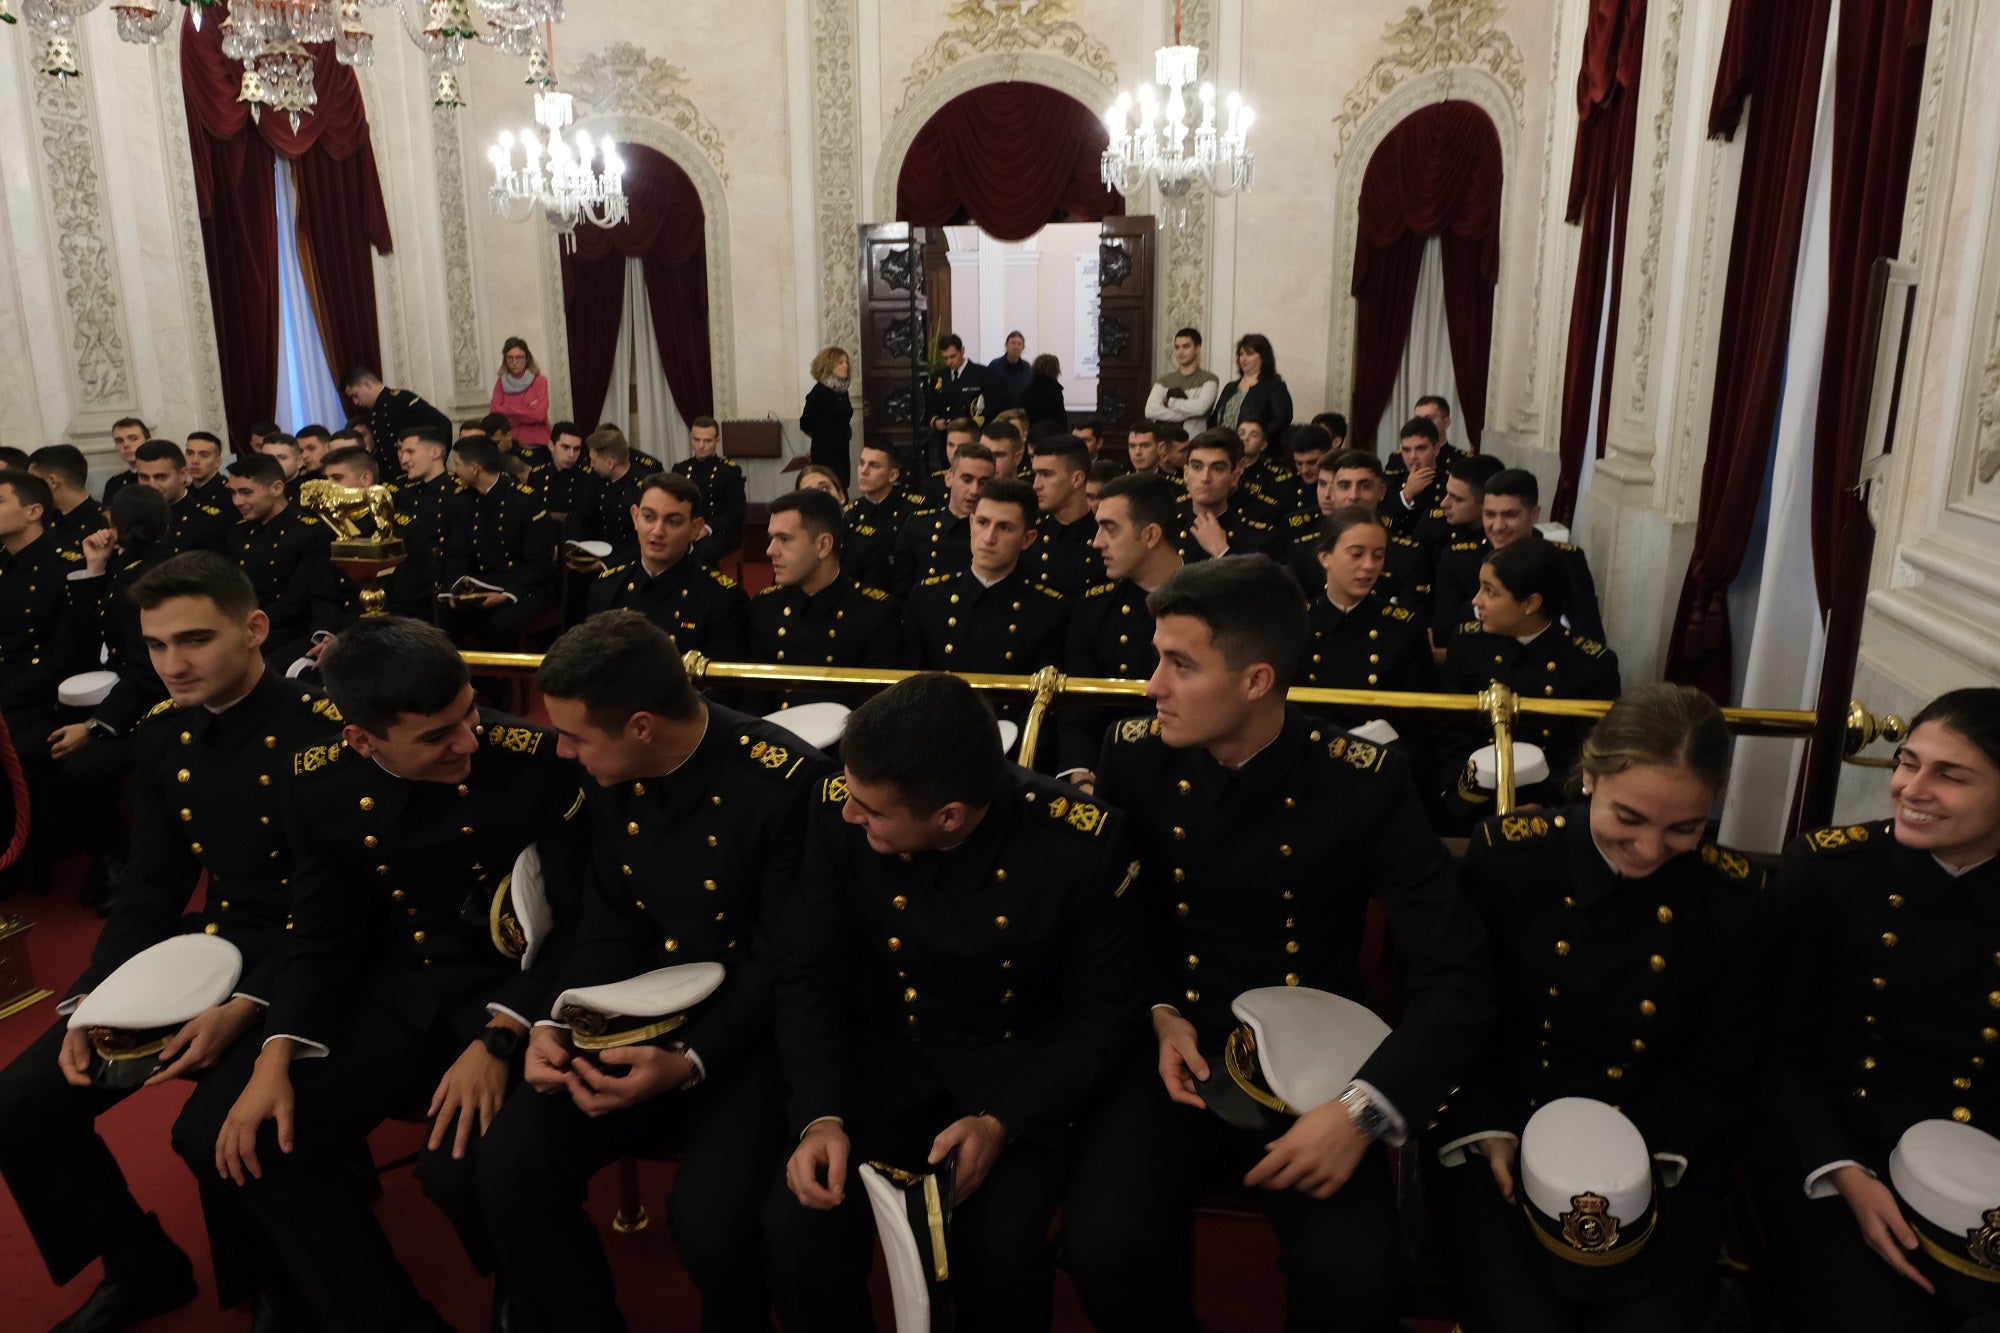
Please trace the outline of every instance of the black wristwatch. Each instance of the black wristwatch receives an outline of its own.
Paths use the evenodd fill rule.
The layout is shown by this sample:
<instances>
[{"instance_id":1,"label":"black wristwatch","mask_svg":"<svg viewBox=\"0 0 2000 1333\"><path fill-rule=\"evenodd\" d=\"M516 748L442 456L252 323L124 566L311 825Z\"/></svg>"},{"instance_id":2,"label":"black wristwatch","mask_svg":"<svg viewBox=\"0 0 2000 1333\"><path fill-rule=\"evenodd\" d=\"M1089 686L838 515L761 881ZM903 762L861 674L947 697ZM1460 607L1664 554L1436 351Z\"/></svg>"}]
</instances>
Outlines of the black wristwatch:
<instances>
[{"instance_id":1,"label":"black wristwatch","mask_svg":"<svg viewBox=\"0 0 2000 1333\"><path fill-rule=\"evenodd\" d=\"M492 1056L503 1061L510 1060L519 1048L521 1039L520 1035L510 1027L497 1025L482 1028L478 1039Z\"/></svg>"}]
</instances>

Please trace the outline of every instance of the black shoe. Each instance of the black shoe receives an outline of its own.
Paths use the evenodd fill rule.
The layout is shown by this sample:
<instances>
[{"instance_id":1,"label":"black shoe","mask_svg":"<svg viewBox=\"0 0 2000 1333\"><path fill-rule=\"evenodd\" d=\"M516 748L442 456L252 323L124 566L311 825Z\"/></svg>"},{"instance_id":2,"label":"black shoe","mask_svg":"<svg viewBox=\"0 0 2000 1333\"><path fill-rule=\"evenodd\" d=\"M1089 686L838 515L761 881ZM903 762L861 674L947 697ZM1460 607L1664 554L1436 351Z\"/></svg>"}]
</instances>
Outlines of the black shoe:
<instances>
[{"instance_id":1,"label":"black shoe","mask_svg":"<svg viewBox=\"0 0 2000 1333\"><path fill-rule=\"evenodd\" d=\"M148 1319L173 1311L192 1302L197 1292L191 1271L182 1271L172 1275L145 1282L102 1281L78 1310L55 1325L50 1333L117 1333Z\"/></svg>"},{"instance_id":2,"label":"black shoe","mask_svg":"<svg viewBox=\"0 0 2000 1333\"><path fill-rule=\"evenodd\" d=\"M288 1281L280 1280L273 1284L259 1289L251 1299L251 1333L309 1333L314 1327L313 1318L302 1296Z\"/></svg>"}]
</instances>

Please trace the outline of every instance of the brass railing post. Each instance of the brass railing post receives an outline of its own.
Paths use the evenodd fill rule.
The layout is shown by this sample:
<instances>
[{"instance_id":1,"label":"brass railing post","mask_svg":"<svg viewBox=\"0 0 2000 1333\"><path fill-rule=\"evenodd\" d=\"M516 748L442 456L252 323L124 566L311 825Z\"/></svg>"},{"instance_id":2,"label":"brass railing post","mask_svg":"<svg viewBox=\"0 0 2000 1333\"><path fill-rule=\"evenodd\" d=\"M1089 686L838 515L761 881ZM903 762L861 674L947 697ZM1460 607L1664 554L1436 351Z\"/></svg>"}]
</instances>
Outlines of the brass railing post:
<instances>
[{"instance_id":1,"label":"brass railing post","mask_svg":"<svg viewBox=\"0 0 2000 1333\"><path fill-rule=\"evenodd\" d=\"M1513 813L1516 798L1512 727L1517 708L1517 699L1513 690L1496 680L1479 696L1481 705L1487 712L1495 744L1495 812L1501 816Z\"/></svg>"},{"instance_id":2,"label":"brass railing post","mask_svg":"<svg viewBox=\"0 0 2000 1333\"><path fill-rule=\"evenodd\" d=\"M1018 750L1018 762L1022 767L1033 768L1042 729L1047 713L1064 689L1065 677L1056 667L1043 667L1028 679L1034 695L1023 727Z\"/></svg>"}]
</instances>

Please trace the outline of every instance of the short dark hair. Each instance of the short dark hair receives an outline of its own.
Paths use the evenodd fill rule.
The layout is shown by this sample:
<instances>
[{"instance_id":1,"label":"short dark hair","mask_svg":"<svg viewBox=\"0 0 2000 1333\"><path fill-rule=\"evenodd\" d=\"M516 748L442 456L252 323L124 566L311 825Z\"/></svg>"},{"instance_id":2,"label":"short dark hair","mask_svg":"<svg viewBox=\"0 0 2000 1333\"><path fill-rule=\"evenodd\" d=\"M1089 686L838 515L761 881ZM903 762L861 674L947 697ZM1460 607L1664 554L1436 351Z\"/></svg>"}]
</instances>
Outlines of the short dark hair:
<instances>
[{"instance_id":1,"label":"short dark hair","mask_svg":"<svg viewBox=\"0 0 2000 1333\"><path fill-rule=\"evenodd\" d=\"M1285 438L1284 447L1293 456L1302 451L1319 453L1332 449L1333 437L1322 427L1312 424L1296 425Z\"/></svg>"},{"instance_id":2,"label":"short dark hair","mask_svg":"<svg viewBox=\"0 0 2000 1333\"><path fill-rule=\"evenodd\" d=\"M342 388L351 388L369 380L379 381L381 377L375 369L365 364L358 363L350 367L343 381Z\"/></svg>"},{"instance_id":3,"label":"short dark hair","mask_svg":"<svg viewBox=\"0 0 2000 1333\"><path fill-rule=\"evenodd\" d=\"M452 446L452 441L447 431L431 423L423 423L406 427L399 432L394 443L399 443L405 439L414 439L420 443L436 445L441 451L448 452Z\"/></svg>"},{"instance_id":4,"label":"short dark hair","mask_svg":"<svg viewBox=\"0 0 2000 1333\"><path fill-rule=\"evenodd\" d=\"M1031 363L1031 370L1033 374L1050 378L1059 377L1062 372L1059 358L1052 353L1044 352L1036 356Z\"/></svg>"},{"instance_id":5,"label":"short dark hair","mask_svg":"<svg viewBox=\"0 0 2000 1333\"><path fill-rule=\"evenodd\" d=\"M1086 480L1105 483L1128 474L1131 470L1128 465L1114 458L1102 457L1090 463Z\"/></svg>"},{"instance_id":6,"label":"short dark hair","mask_svg":"<svg viewBox=\"0 0 2000 1333\"><path fill-rule=\"evenodd\" d=\"M977 438L980 433L980 424L968 417L961 417L948 420L945 424L944 431L945 435L956 434L970 434Z\"/></svg>"},{"instance_id":7,"label":"short dark hair","mask_svg":"<svg viewBox=\"0 0 2000 1333\"><path fill-rule=\"evenodd\" d=\"M325 689L348 722L377 736L386 736L402 715L430 716L449 707L470 682L466 664L444 630L430 624L400 616L363 617L342 632L321 657L320 672Z\"/></svg>"},{"instance_id":8,"label":"short dark hair","mask_svg":"<svg viewBox=\"0 0 2000 1333\"><path fill-rule=\"evenodd\" d=\"M1337 474L1342 471L1363 470L1378 479L1386 481L1386 472L1379 458L1370 451L1352 448L1343 450L1322 462L1320 471L1324 474Z\"/></svg>"},{"instance_id":9,"label":"short dark hair","mask_svg":"<svg viewBox=\"0 0 2000 1333\"><path fill-rule=\"evenodd\" d=\"M1184 442L1189 438L1186 427L1180 422L1154 422L1154 435L1161 444ZM1229 432L1234 439L1234 432Z\"/></svg>"},{"instance_id":10,"label":"short dark hair","mask_svg":"<svg viewBox=\"0 0 2000 1333\"><path fill-rule=\"evenodd\" d=\"M946 333L939 338L938 345L940 353L946 350L965 350L962 338L954 333Z\"/></svg>"},{"instance_id":11,"label":"short dark hair","mask_svg":"<svg viewBox=\"0 0 2000 1333\"><path fill-rule=\"evenodd\" d=\"M979 491L976 502L981 504L989 502L1014 505L1022 511L1024 527L1032 528L1035 524L1039 509L1033 487L1027 482L1010 478L999 478L985 484Z\"/></svg>"},{"instance_id":12,"label":"short dark hair","mask_svg":"<svg viewBox=\"0 0 2000 1333\"><path fill-rule=\"evenodd\" d=\"M860 447L861 451L873 450L885 454L892 466L901 471L901 464L894 445L878 438L864 441Z\"/></svg>"},{"instance_id":13,"label":"short dark hair","mask_svg":"<svg viewBox=\"0 0 2000 1333\"><path fill-rule=\"evenodd\" d=\"M479 419L479 424L489 435L501 432L512 432L511 420L504 413L492 412Z\"/></svg>"},{"instance_id":14,"label":"short dark hair","mask_svg":"<svg viewBox=\"0 0 2000 1333\"><path fill-rule=\"evenodd\" d=\"M643 712L675 720L688 720L700 715L701 699L688 678L673 638L637 611L615 608L598 613L562 634L550 645L536 673L536 684L544 695L581 702L592 725L608 732L619 732L634 714Z\"/></svg>"},{"instance_id":15,"label":"short dark hair","mask_svg":"<svg viewBox=\"0 0 2000 1333\"><path fill-rule=\"evenodd\" d=\"M322 469L357 467L365 469L371 477L379 476L379 465L370 451L358 445L350 445L330 451L322 459Z\"/></svg>"},{"instance_id":16,"label":"short dark hair","mask_svg":"<svg viewBox=\"0 0 2000 1333\"><path fill-rule=\"evenodd\" d=\"M1064 434L1037 443L1033 452L1037 459L1048 458L1060 460L1066 469L1073 472L1087 472L1091 464L1089 449L1085 442L1073 435Z\"/></svg>"},{"instance_id":17,"label":"short dark hair","mask_svg":"<svg viewBox=\"0 0 2000 1333\"><path fill-rule=\"evenodd\" d=\"M1490 479L1505 469L1502 461L1491 455L1461 454L1451 460L1447 467L1447 477L1459 480L1473 493L1474 498L1481 498Z\"/></svg>"},{"instance_id":18,"label":"short dark hair","mask_svg":"<svg viewBox=\"0 0 2000 1333\"><path fill-rule=\"evenodd\" d=\"M1175 341L1184 336L1190 338L1197 346L1201 345L1203 340L1200 331L1191 326L1178 329L1174 335Z\"/></svg>"},{"instance_id":19,"label":"short dark hair","mask_svg":"<svg viewBox=\"0 0 2000 1333\"><path fill-rule=\"evenodd\" d=\"M150 487L130 484L118 491L107 506L108 521L116 531L120 548L129 554L141 554L164 541L171 527L171 511L164 495Z\"/></svg>"},{"instance_id":20,"label":"short dark hair","mask_svg":"<svg viewBox=\"0 0 2000 1333\"><path fill-rule=\"evenodd\" d=\"M566 435L576 436L580 440L584 438L584 434L576 422L564 420L553 423L550 429L550 436L552 441L558 437Z\"/></svg>"},{"instance_id":21,"label":"short dark hair","mask_svg":"<svg viewBox=\"0 0 2000 1333\"><path fill-rule=\"evenodd\" d=\"M1021 431L1011 422L997 419L988 422L978 430L978 438L1002 441L1010 445L1019 445L1022 441Z\"/></svg>"},{"instance_id":22,"label":"short dark hair","mask_svg":"<svg viewBox=\"0 0 2000 1333\"><path fill-rule=\"evenodd\" d=\"M702 488L690 478L674 472L660 472L648 475L639 489L634 503L643 503L647 492L660 491L672 498L687 504L693 517L705 519L709 513Z\"/></svg>"},{"instance_id":23,"label":"short dark hair","mask_svg":"<svg viewBox=\"0 0 2000 1333\"><path fill-rule=\"evenodd\" d=\"M1451 409L1449 402L1441 396L1428 394L1418 398L1414 406L1419 408L1427 406L1434 406L1440 409L1445 416L1450 417Z\"/></svg>"},{"instance_id":24,"label":"short dark hair","mask_svg":"<svg viewBox=\"0 0 2000 1333\"><path fill-rule=\"evenodd\" d=\"M62 479L66 485L84 490L88 485L88 463L81 450L70 444L55 444L37 448L30 457L30 465Z\"/></svg>"},{"instance_id":25,"label":"short dark hair","mask_svg":"<svg viewBox=\"0 0 2000 1333\"><path fill-rule=\"evenodd\" d=\"M1214 643L1232 670L1241 670L1259 662L1270 665L1281 687L1290 686L1308 634L1307 607L1298 584L1287 570L1265 555L1254 554L1206 560L1183 566L1147 597L1147 608L1156 621L1168 616L1184 616L1201 622L1209 629Z\"/></svg>"},{"instance_id":26,"label":"short dark hair","mask_svg":"<svg viewBox=\"0 0 2000 1333\"><path fill-rule=\"evenodd\" d=\"M977 807L988 807L1003 797L1011 778L992 712L966 682L945 672L923 672L908 678L868 699L847 717L841 741L841 758L848 773L863 782L893 785L913 812L926 815L954 801Z\"/></svg>"},{"instance_id":27,"label":"short dark hair","mask_svg":"<svg viewBox=\"0 0 2000 1333\"><path fill-rule=\"evenodd\" d=\"M249 425L247 433L262 438L268 438L281 433L282 429L275 420L264 420Z\"/></svg>"},{"instance_id":28,"label":"short dark hair","mask_svg":"<svg viewBox=\"0 0 2000 1333\"><path fill-rule=\"evenodd\" d=\"M1189 448L1190 455L1197 450L1219 450L1226 453L1232 467L1240 463L1244 452L1241 440L1235 431L1220 427L1204 430L1190 441Z\"/></svg>"},{"instance_id":29,"label":"short dark hair","mask_svg":"<svg viewBox=\"0 0 2000 1333\"><path fill-rule=\"evenodd\" d=\"M25 451L13 446L0 446L0 468L15 470L26 470L31 462L30 455Z\"/></svg>"},{"instance_id":30,"label":"short dark hair","mask_svg":"<svg viewBox=\"0 0 2000 1333\"><path fill-rule=\"evenodd\" d=\"M246 455L231 462L228 466L229 476L267 485L276 483L281 484L285 481L283 466L274 458L261 453Z\"/></svg>"},{"instance_id":31,"label":"short dark hair","mask_svg":"<svg viewBox=\"0 0 2000 1333\"><path fill-rule=\"evenodd\" d=\"M1531 594L1542 597L1541 612L1553 623L1559 621L1567 610L1572 589L1567 563L1561 553L1548 541L1531 539L1518 541L1484 556L1483 566L1492 568L1496 580L1518 601L1525 601Z\"/></svg>"},{"instance_id":32,"label":"short dark hair","mask_svg":"<svg viewBox=\"0 0 2000 1333\"><path fill-rule=\"evenodd\" d=\"M586 439L585 446L588 453L615 459L621 462L629 462L633 452L628 440L616 425L602 423Z\"/></svg>"},{"instance_id":33,"label":"short dark hair","mask_svg":"<svg viewBox=\"0 0 2000 1333\"><path fill-rule=\"evenodd\" d=\"M1071 427L1072 432L1080 437L1085 433L1101 438L1104 432L1100 419L1093 417L1088 417L1074 423Z\"/></svg>"},{"instance_id":34,"label":"short dark hair","mask_svg":"<svg viewBox=\"0 0 2000 1333\"><path fill-rule=\"evenodd\" d=\"M500 473L502 469L501 455L497 445L483 436L462 439L455 445L455 451L460 459L484 472Z\"/></svg>"},{"instance_id":35,"label":"short dark hair","mask_svg":"<svg viewBox=\"0 0 2000 1333\"><path fill-rule=\"evenodd\" d=\"M479 437L484 437L487 433L483 418L468 418L458 423L459 435L461 439Z\"/></svg>"},{"instance_id":36,"label":"short dark hair","mask_svg":"<svg viewBox=\"0 0 2000 1333\"><path fill-rule=\"evenodd\" d=\"M130 416L120 418L113 422L111 428L113 432L130 427L136 427L150 436L151 428L147 423L139 418Z\"/></svg>"},{"instance_id":37,"label":"short dark hair","mask_svg":"<svg viewBox=\"0 0 2000 1333\"><path fill-rule=\"evenodd\" d=\"M1350 428L1346 417L1338 412L1326 412L1315 415L1310 423L1326 430L1332 438L1338 441L1344 441L1349 434Z\"/></svg>"},{"instance_id":38,"label":"short dark hair","mask_svg":"<svg viewBox=\"0 0 2000 1333\"><path fill-rule=\"evenodd\" d=\"M705 415L696 417L689 422L689 430L700 429L711 429L716 431L720 437L721 431L721 423L714 416Z\"/></svg>"},{"instance_id":39,"label":"short dark hair","mask_svg":"<svg viewBox=\"0 0 2000 1333\"><path fill-rule=\"evenodd\" d=\"M1371 526L1381 531L1380 520L1373 511L1363 505L1347 505L1336 509L1323 520L1315 551L1323 554L1336 548L1341 537L1348 531L1357 526Z\"/></svg>"},{"instance_id":40,"label":"short dark hair","mask_svg":"<svg viewBox=\"0 0 2000 1333\"><path fill-rule=\"evenodd\" d=\"M223 446L223 441L219 436L211 432L203 430L188 432L185 438L188 443L197 440L201 440L215 445L219 452Z\"/></svg>"},{"instance_id":41,"label":"short dark hair","mask_svg":"<svg viewBox=\"0 0 2000 1333\"><path fill-rule=\"evenodd\" d=\"M141 576L130 586L128 597L141 611L153 610L171 599L196 596L211 601L225 616L237 620L245 619L258 608L256 590L237 562L212 551L196 550L175 554Z\"/></svg>"},{"instance_id":42,"label":"short dark hair","mask_svg":"<svg viewBox=\"0 0 2000 1333\"><path fill-rule=\"evenodd\" d=\"M330 441L332 435L326 426L314 423L301 428L296 433L295 440L303 440L307 438L315 438L325 441Z\"/></svg>"},{"instance_id":43,"label":"short dark hair","mask_svg":"<svg viewBox=\"0 0 2000 1333\"><path fill-rule=\"evenodd\" d=\"M1483 497L1501 496L1520 499L1526 507L1531 509L1539 505L1539 485L1534 475L1526 470L1517 468L1508 468L1495 472L1483 485Z\"/></svg>"},{"instance_id":44,"label":"short dark hair","mask_svg":"<svg viewBox=\"0 0 2000 1333\"><path fill-rule=\"evenodd\" d=\"M1120 476L1105 482L1099 494L1100 513L1104 501L1120 498L1126 500L1134 523L1142 530L1147 526L1158 525L1164 533L1170 532L1177 523L1178 507L1177 493L1171 482L1156 473L1137 473Z\"/></svg>"},{"instance_id":45,"label":"short dark hair","mask_svg":"<svg viewBox=\"0 0 2000 1333\"><path fill-rule=\"evenodd\" d=\"M983 461L997 466L997 459L991 450L976 440L960 446L954 456L954 466L959 462L968 460L975 461Z\"/></svg>"},{"instance_id":46,"label":"short dark hair","mask_svg":"<svg viewBox=\"0 0 2000 1333\"><path fill-rule=\"evenodd\" d=\"M358 444L361 440L361 436L358 430L351 426L347 426L331 434L329 443L340 441L353 441Z\"/></svg>"},{"instance_id":47,"label":"short dark hair","mask_svg":"<svg viewBox=\"0 0 2000 1333\"><path fill-rule=\"evenodd\" d=\"M1437 428L1427 417L1411 417L1400 427L1397 439L1420 438L1434 444L1438 443L1440 438Z\"/></svg>"},{"instance_id":48,"label":"short dark hair","mask_svg":"<svg viewBox=\"0 0 2000 1333\"><path fill-rule=\"evenodd\" d=\"M8 468L0 471L0 484L11 488L18 503L24 506L37 505L42 509L41 523L51 523L57 516L53 495L48 482L24 468Z\"/></svg>"},{"instance_id":49,"label":"short dark hair","mask_svg":"<svg viewBox=\"0 0 2000 1333\"><path fill-rule=\"evenodd\" d=\"M264 437L263 446L267 449L274 444L295 450L299 448L297 439L292 435L281 431Z\"/></svg>"},{"instance_id":50,"label":"short dark hair","mask_svg":"<svg viewBox=\"0 0 2000 1333\"><path fill-rule=\"evenodd\" d=\"M180 447L172 441L161 439L153 439L142 443L135 452L135 461L153 462L162 461L170 461L178 468L184 469L186 465L185 456Z\"/></svg>"},{"instance_id":51,"label":"short dark hair","mask_svg":"<svg viewBox=\"0 0 2000 1333\"><path fill-rule=\"evenodd\" d=\"M797 512L802 527L810 536L831 535L834 539L834 549L837 554L843 545L844 519L841 505L831 494L815 488L803 488L780 494L769 503L768 512L771 516L786 512Z\"/></svg>"},{"instance_id":52,"label":"short dark hair","mask_svg":"<svg viewBox=\"0 0 2000 1333\"><path fill-rule=\"evenodd\" d=\"M1917 713L1911 724L1911 731L1927 723L1934 722L1961 735L1984 755L1996 768L2000 768L2000 688L1972 687L1950 691L1932 700Z\"/></svg>"},{"instance_id":53,"label":"short dark hair","mask_svg":"<svg viewBox=\"0 0 2000 1333\"><path fill-rule=\"evenodd\" d=\"M1131 435L1157 436L1158 424L1150 419L1141 418L1131 423L1127 428L1128 442Z\"/></svg>"}]
</instances>

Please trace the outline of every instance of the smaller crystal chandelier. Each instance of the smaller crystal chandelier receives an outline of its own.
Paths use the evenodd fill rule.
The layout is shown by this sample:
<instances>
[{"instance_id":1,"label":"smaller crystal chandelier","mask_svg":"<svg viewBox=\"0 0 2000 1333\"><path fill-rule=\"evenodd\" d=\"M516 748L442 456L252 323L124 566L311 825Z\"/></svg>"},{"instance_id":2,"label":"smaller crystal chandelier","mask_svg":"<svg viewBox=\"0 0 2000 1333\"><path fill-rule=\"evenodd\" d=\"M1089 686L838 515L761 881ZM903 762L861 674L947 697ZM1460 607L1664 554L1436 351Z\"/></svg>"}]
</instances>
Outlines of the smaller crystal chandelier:
<instances>
[{"instance_id":1,"label":"smaller crystal chandelier","mask_svg":"<svg viewBox=\"0 0 2000 1333\"><path fill-rule=\"evenodd\" d=\"M1225 104L1227 120L1220 128L1216 123L1216 94L1212 83L1199 86L1200 120L1192 129L1188 122L1189 103L1185 92L1194 84L1201 49L1181 42L1181 0L1175 0L1174 45L1156 51L1156 80L1167 91L1163 107L1152 84L1140 85L1137 98L1138 123L1131 125L1134 97L1122 91L1105 116L1110 140L1101 160L1101 179L1108 188L1128 197L1152 178L1164 197L1182 204L1197 181L1218 197L1251 188L1255 157L1245 146L1254 115L1238 93L1230 93Z\"/></svg>"},{"instance_id":2,"label":"smaller crystal chandelier","mask_svg":"<svg viewBox=\"0 0 2000 1333\"><path fill-rule=\"evenodd\" d=\"M573 144L563 135L574 119L571 95L548 88L535 93L535 120L546 132L546 141L531 128L517 136L505 131L487 154L496 174L488 194L491 211L512 221L523 221L539 208L549 225L563 238L566 250L575 250L574 229L580 220L602 227L615 226L629 219L629 202L622 188L623 164L611 140L594 141L587 131L577 131ZM517 144L523 165L514 165ZM601 171L592 165L601 157Z\"/></svg>"}]
</instances>

